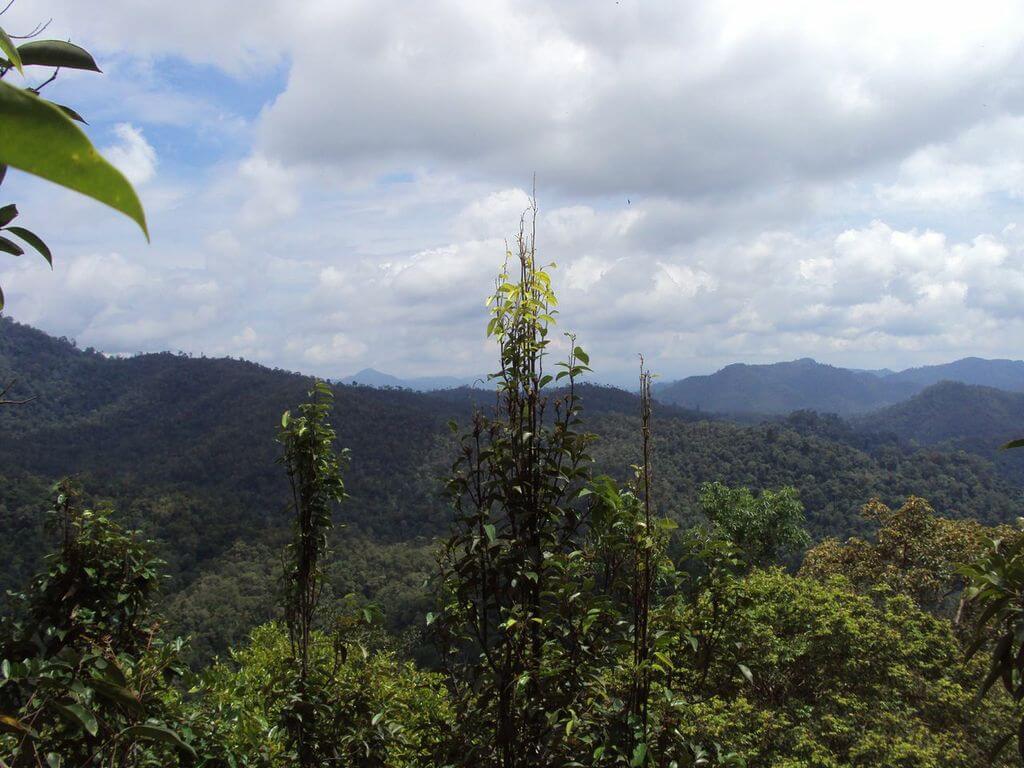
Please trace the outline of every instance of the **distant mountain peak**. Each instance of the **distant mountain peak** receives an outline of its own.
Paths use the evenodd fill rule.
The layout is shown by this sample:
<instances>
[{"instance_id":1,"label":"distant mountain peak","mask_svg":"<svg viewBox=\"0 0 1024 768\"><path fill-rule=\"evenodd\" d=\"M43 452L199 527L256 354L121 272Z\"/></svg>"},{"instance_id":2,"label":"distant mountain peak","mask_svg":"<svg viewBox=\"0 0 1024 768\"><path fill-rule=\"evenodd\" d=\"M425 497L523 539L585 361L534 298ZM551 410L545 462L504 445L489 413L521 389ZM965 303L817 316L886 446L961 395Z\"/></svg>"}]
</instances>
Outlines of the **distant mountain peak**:
<instances>
[{"instance_id":1,"label":"distant mountain peak","mask_svg":"<svg viewBox=\"0 0 1024 768\"><path fill-rule=\"evenodd\" d=\"M946 380L1010 391L1024 391L1024 361L983 359L978 357L968 357L945 364L911 368L898 372L887 370L851 370L819 362L808 356L790 361L768 364L730 364L711 375L690 377L677 381L656 385L656 396L663 401L708 412L731 414L783 414L798 410L811 410L849 415L868 412L904 401L927 387Z\"/></svg>"},{"instance_id":2,"label":"distant mountain peak","mask_svg":"<svg viewBox=\"0 0 1024 768\"><path fill-rule=\"evenodd\" d=\"M408 378L402 378L383 372L371 367L367 367L352 375L338 379L336 383L345 384L354 384L379 388L390 387L406 389L417 391L430 391L446 389L452 389L464 386L472 386L477 378L462 378L451 376L428 376Z\"/></svg>"}]
</instances>

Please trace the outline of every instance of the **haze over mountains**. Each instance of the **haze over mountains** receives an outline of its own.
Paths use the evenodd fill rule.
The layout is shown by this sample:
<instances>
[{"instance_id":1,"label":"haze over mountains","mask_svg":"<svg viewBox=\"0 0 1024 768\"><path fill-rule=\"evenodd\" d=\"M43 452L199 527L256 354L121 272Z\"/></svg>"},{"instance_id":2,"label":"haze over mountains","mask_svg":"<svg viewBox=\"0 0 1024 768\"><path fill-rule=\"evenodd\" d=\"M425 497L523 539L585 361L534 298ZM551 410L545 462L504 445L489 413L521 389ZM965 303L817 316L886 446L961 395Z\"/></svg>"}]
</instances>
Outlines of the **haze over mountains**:
<instances>
[{"instance_id":1,"label":"haze over mountains","mask_svg":"<svg viewBox=\"0 0 1024 768\"><path fill-rule=\"evenodd\" d=\"M754 365L738 363L727 366L713 374L688 377L680 380L655 383L655 396L663 402L706 413L737 415L776 415L805 409L848 416L863 414L905 401L932 385L947 382L988 387L1009 392L1024 392L1024 361L969 357L944 364L910 368L901 371L848 369L820 363L809 358L771 364ZM399 388L422 392L482 385L486 377L464 378L445 376L402 378L368 368L336 381L340 384L356 384L379 388Z\"/></svg>"},{"instance_id":2,"label":"haze over mountains","mask_svg":"<svg viewBox=\"0 0 1024 768\"><path fill-rule=\"evenodd\" d=\"M380 388L400 388L423 392L437 390L452 389L464 386L472 386L485 377L470 378L466 377L462 378L450 376L429 376L406 378L401 378L370 368L365 368L354 374L337 379L335 383L344 384L355 384Z\"/></svg>"},{"instance_id":3,"label":"haze over mountains","mask_svg":"<svg viewBox=\"0 0 1024 768\"><path fill-rule=\"evenodd\" d=\"M690 377L677 381L655 385L655 394L660 400L701 411L724 414L782 414L804 409L847 415L861 414L904 401L931 385L946 381L985 386L1015 392L1024 391L1024 361L992 360L971 357L945 364L906 369L899 372L850 370L820 363L808 358L787 362L762 365L732 364L711 375Z\"/></svg>"},{"instance_id":4,"label":"haze over mountains","mask_svg":"<svg viewBox=\"0 0 1024 768\"><path fill-rule=\"evenodd\" d=\"M269 618L278 552L290 529L285 510L287 489L273 436L282 411L303 400L310 378L238 360L191 357L166 353L112 359L0 317L0 381L19 380L10 396L38 398L28 406L0 409L0 531L0 590L21 582L36 564L47 539L39 535L51 483L63 476L76 474L94 497L112 499L127 518L161 542L161 554L169 561L168 610L185 629L196 634L202 656L222 651L254 624ZM1024 456L995 455L999 441L1024 432L1024 395L975 385L941 384L923 389L921 384L799 361L772 366L731 366L715 376L736 381L730 395L761 407L774 404L775 414L741 424L703 412L662 404L655 409L654 478L660 512L684 523L697 517L696 493L701 483L712 480L759 489L795 486L806 509L808 526L815 538L864 532L857 510L873 496L895 505L913 493L926 497L943 513L995 522L1013 519L1021 492ZM354 592L388 603L395 627L408 625L422 608L421 584L433 570L433 538L447 531L452 517L440 485L454 448L447 420L466 424L479 394L463 388L426 392L338 384L333 421L352 458L344 474L350 498L339 511L346 530L338 553L346 568L334 576L339 594ZM583 391L585 427L598 435L593 452L598 470L616 473L638 460L639 398L625 390L587 385ZM804 412L779 416L779 408L866 402L894 394L911 395L885 409L847 419ZM968 368L979 377L987 360Z\"/></svg>"}]
</instances>

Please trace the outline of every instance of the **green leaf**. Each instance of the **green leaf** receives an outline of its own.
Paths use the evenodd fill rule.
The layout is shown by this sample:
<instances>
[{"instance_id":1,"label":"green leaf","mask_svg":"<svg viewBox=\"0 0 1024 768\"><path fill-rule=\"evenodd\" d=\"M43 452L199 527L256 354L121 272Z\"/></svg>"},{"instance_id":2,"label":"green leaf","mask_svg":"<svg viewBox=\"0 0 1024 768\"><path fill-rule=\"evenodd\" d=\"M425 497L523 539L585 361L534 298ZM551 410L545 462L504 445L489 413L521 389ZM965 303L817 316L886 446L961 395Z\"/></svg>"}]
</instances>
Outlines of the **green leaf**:
<instances>
[{"instance_id":1,"label":"green leaf","mask_svg":"<svg viewBox=\"0 0 1024 768\"><path fill-rule=\"evenodd\" d=\"M15 204L8 204L0 208L0 227L5 227L18 216L18 211Z\"/></svg>"},{"instance_id":2,"label":"green leaf","mask_svg":"<svg viewBox=\"0 0 1024 768\"><path fill-rule=\"evenodd\" d=\"M585 365L589 365L589 356L580 346L575 347L573 354L576 358Z\"/></svg>"},{"instance_id":3,"label":"green leaf","mask_svg":"<svg viewBox=\"0 0 1024 768\"><path fill-rule=\"evenodd\" d=\"M1010 441L1000 447L1001 450L1014 449L1024 447L1024 438L1023 438Z\"/></svg>"},{"instance_id":4,"label":"green leaf","mask_svg":"<svg viewBox=\"0 0 1024 768\"><path fill-rule=\"evenodd\" d=\"M4 139L0 146L0 164L10 165L91 197L114 208L135 220L149 239L144 212L136 192L126 178L100 155L83 132L58 108L33 94L0 81L0 124L4 125Z\"/></svg>"},{"instance_id":5,"label":"green leaf","mask_svg":"<svg viewBox=\"0 0 1024 768\"><path fill-rule=\"evenodd\" d=\"M162 725L150 724L142 724L128 727L121 732L119 736L159 742L170 745L194 757L196 753L192 746L185 742L176 732Z\"/></svg>"},{"instance_id":6,"label":"green leaf","mask_svg":"<svg viewBox=\"0 0 1024 768\"><path fill-rule=\"evenodd\" d=\"M91 684L98 694L116 703L126 707L131 710L140 715L144 714L145 710L137 695L133 692L125 687L104 680L94 679Z\"/></svg>"},{"instance_id":7,"label":"green leaf","mask_svg":"<svg viewBox=\"0 0 1024 768\"><path fill-rule=\"evenodd\" d=\"M750 669L745 665L741 663L738 663L738 667L743 675L751 685L754 683L754 678L752 673Z\"/></svg>"},{"instance_id":8,"label":"green leaf","mask_svg":"<svg viewBox=\"0 0 1024 768\"><path fill-rule=\"evenodd\" d=\"M82 726L90 735L96 736L98 732L98 722L94 714L80 704L74 703L65 705L54 702L51 705L61 714L67 719Z\"/></svg>"},{"instance_id":9,"label":"green leaf","mask_svg":"<svg viewBox=\"0 0 1024 768\"><path fill-rule=\"evenodd\" d=\"M25 254L23 248L7 238L0 237L0 251L12 254L18 256Z\"/></svg>"},{"instance_id":10,"label":"green leaf","mask_svg":"<svg viewBox=\"0 0 1024 768\"><path fill-rule=\"evenodd\" d=\"M75 110L65 105L54 102L49 102L66 114L69 117L73 120L84 124L88 124L86 120Z\"/></svg>"},{"instance_id":11,"label":"green leaf","mask_svg":"<svg viewBox=\"0 0 1024 768\"><path fill-rule=\"evenodd\" d=\"M49 248L39 237L29 230L19 226L12 226L7 228L7 231L18 237L39 252L52 268L52 255Z\"/></svg>"},{"instance_id":12,"label":"green leaf","mask_svg":"<svg viewBox=\"0 0 1024 768\"><path fill-rule=\"evenodd\" d=\"M645 764L647 752L647 744L640 742L634 749L630 764L631 768L639 768Z\"/></svg>"},{"instance_id":13,"label":"green leaf","mask_svg":"<svg viewBox=\"0 0 1024 768\"><path fill-rule=\"evenodd\" d=\"M79 46L69 42L56 40L38 40L28 42L19 46L17 52L23 65L35 65L66 68L101 72L92 56L84 49Z\"/></svg>"},{"instance_id":14,"label":"green leaf","mask_svg":"<svg viewBox=\"0 0 1024 768\"><path fill-rule=\"evenodd\" d=\"M23 63L17 48L6 32L0 27L0 50L7 58L13 66L17 69L19 73L24 74L23 69Z\"/></svg>"},{"instance_id":15,"label":"green leaf","mask_svg":"<svg viewBox=\"0 0 1024 768\"><path fill-rule=\"evenodd\" d=\"M56 753L51 752L46 755L46 761L50 768L59 768L62 764L62 758Z\"/></svg>"},{"instance_id":16,"label":"green leaf","mask_svg":"<svg viewBox=\"0 0 1024 768\"><path fill-rule=\"evenodd\" d=\"M484 524L483 528L488 538L491 543L495 542L497 537L496 532L496 527L492 524Z\"/></svg>"}]
</instances>

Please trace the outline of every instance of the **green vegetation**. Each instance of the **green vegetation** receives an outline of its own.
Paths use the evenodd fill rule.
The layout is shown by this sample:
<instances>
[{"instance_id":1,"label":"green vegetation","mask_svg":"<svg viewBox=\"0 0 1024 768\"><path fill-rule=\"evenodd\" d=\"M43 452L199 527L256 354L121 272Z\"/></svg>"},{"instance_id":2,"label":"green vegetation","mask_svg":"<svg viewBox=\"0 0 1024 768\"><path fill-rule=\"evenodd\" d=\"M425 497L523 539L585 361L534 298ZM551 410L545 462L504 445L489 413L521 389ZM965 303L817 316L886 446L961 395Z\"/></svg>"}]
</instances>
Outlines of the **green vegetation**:
<instances>
[{"instance_id":1,"label":"green vegetation","mask_svg":"<svg viewBox=\"0 0 1024 768\"><path fill-rule=\"evenodd\" d=\"M152 613L152 596L158 582L160 565L138 533L124 530L110 519L110 509L83 509L78 489L68 482L58 486L51 523L60 547L46 559L46 568L24 593L13 594L12 614L0 628L1 680L0 691L0 751L17 765L82 765L94 760L102 764L144 765L176 762L179 754L196 754L171 724L173 714L167 706L171 678L182 671L178 659L181 640L163 641L159 618Z\"/></svg>"},{"instance_id":2,"label":"green vegetation","mask_svg":"<svg viewBox=\"0 0 1024 768\"><path fill-rule=\"evenodd\" d=\"M991 447L1021 428L1021 395L936 381L935 368L875 376L801 361L777 366L740 366L662 388L664 399L693 407L786 412L808 386L831 411L859 412L931 386L916 397L850 423L809 412L739 424L652 402L652 376L641 363L639 396L584 384L591 360L574 335L554 336L558 306L549 269L537 261L534 205L496 283L486 333L498 347L500 365L485 388L426 393L339 386L243 362L163 354L113 360L0 318L0 382L0 432L0 587L8 588L0 614L0 768L180 766L214 768L488 768L749 766L753 768L983 768L1024 762L1024 518L1011 527L1024 475L1009 457L992 462ZM17 89L4 76L36 66L100 71L89 53L67 41L35 40L18 45L0 28L0 183L9 164L88 195L147 225L135 191L75 127L76 111L41 99L39 86ZM0 210L0 251L21 256L25 243L53 264L49 249L8 204ZM1017 366L958 362L962 375L1019 381ZM1004 748L1017 735L1018 755Z\"/></svg>"},{"instance_id":3,"label":"green vegetation","mask_svg":"<svg viewBox=\"0 0 1024 768\"><path fill-rule=\"evenodd\" d=\"M488 330L501 351L493 391L408 392L333 386L242 362L159 355L110 360L3 320L0 365L40 395L33 406L0 411L9 440L1 446L7 584L24 582L47 546L44 570L6 603L0 635L0 755L11 766L119 765L464 767L619 766L1010 766L1009 750L991 758L1018 728L1023 537L1007 524L1017 493L985 458L921 449L808 412L754 426L700 419L691 412L654 406L646 370L638 397L581 383L590 358L569 334L565 360L551 364L556 298L527 236L498 281ZM53 478L75 466L81 483L59 482L46 535L33 513ZM923 489L958 517L942 518L915 492ZM302 403L279 418L281 404Z\"/></svg>"}]
</instances>

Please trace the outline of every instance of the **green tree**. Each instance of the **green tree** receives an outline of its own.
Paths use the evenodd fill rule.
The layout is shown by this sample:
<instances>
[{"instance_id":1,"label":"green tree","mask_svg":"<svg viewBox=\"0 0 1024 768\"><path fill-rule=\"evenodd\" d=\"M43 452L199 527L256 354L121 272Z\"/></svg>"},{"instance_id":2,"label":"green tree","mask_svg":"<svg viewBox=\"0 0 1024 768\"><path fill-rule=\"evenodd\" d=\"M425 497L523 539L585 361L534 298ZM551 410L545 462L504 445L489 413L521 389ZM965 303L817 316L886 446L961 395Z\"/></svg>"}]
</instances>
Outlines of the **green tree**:
<instances>
[{"instance_id":1,"label":"green tree","mask_svg":"<svg viewBox=\"0 0 1024 768\"><path fill-rule=\"evenodd\" d=\"M309 393L309 401L300 406L297 417L286 411L282 416L279 440L283 447L281 462L285 467L291 488L294 535L286 555L285 590L284 605L292 658L297 666L290 706L283 709L283 717L297 761L302 766L318 766L326 760L337 759L336 746L317 722L331 711L318 677L311 672L311 653L314 625L325 582L323 564L328 552L328 537L333 525L333 508L346 497L340 468L345 456L335 450L336 434L329 421L333 392L324 382L316 381Z\"/></svg>"},{"instance_id":2,"label":"green tree","mask_svg":"<svg viewBox=\"0 0 1024 768\"><path fill-rule=\"evenodd\" d=\"M365 632L354 636L350 628L332 628L312 632L310 650L312 685L322 692L326 706L315 725L333 743L337 752L319 765L378 766L389 768L435 768L439 744L456 725L441 675L420 670L388 649L371 649ZM276 726L285 716L294 676L287 628L276 622L255 628L247 642L232 650L230 659L216 663L197 677L193 686L198 694L184 704L197 731L197 747L209 765L287 768L296 764L288 735Z\"/></svg>"},{"instance_id":3,"label":"green tree","mask_svg":"<svg viewBox=\"0 0 1024 768\"><path fill-rule=\"evenodd\" d=\"M14 766L80 766L93 761L105 765L176 765L179 757L195 754L175 723L173 712L166 707L167 680L182 671L179 661L182 641L164 642L159 634L160 622L151 607L158 583L160 562L150 554L150 543L140 539L138 532L126 531L112 521L110 508L83 509L79 490L67 481L58 487L51 522L60 542L57 550L46 558L46 570L33 581L27 592L15 594L15 618L8 618L0 629L0 727L0 752L10 757Z\"/></svg>"},{"instance_id":4,"label":"green tree","mask_svg":"<svg viewBox=\"0 0 1024 768\"><path fill-rule=\"evenodd\" d=\"M964 578L958 570L962 564L976 561L985 551L988 541L994 537L1014 537L1014 531L1010 526L988 527L971 520L954 520L938 517L926 500L912 495L897 510L873 499L862 509L861 516L879 526L872 540L854 537L842 543L833 538L825 539L807 552L800 570L801 575L822 579L841 574L860 590L865 591L884 583L896 591L910 596L921 608L937 614L955 618L958 625L967 619L963 612L970 609L959 600L964 586Z\"/></svg>"},{"instance_id":5,"label":"green tree","mask_svg":"<svg viewBox=\"0 0 1024 768\"><path fill-rule=\"evenodd\" d=\"M576 389L577 379L588 370L588 357L568 333L568 358L549 372L547 361L557 303L547 271L538 263L533 228L528 233L524 216L515 257L510 251L492 300L487 334L498 342L501 369L490 377L497 384L497 403L492 417L477 412L469 431L460 436L460 452L446 484L455 510L455 530L441 551L442 601L436 624L442 636L449 673L466 739L455 747L452 759L465 766L550 766L564 731L559 716L572 693L546 663L556 655L559 633L551 621L552 597L560 593L563 557L576 550L581 533L582 507L578 502L590 474L589 435L579 431L581 403ZM549 396L549 384L563 383L561 390Z\"/></svg>"},{"instance_id":6,"label":"green tree","mask_svg":"<svg viewBox=\"0 0 1024 768\"><path fill-rule=\"evenodd\" d=\"M973 563L964 566L959 572L969 579L968 599L978 612L974 622L975 638L966 652L969 661L983 650L991 649L991 661L979 691L979 698L984 698L997 683L1017 702L1024 698L1024 535L1018 534L1005 540L1000 538L990 540L984 553ZM1021 717L1015 731L1007 724L1001 724L1003 735L998 747L1005 746L1016 734L1020 761L1024 763L1024 717ZM1018 528L1024 530L1024 519L1018 518Z\"/></svg>"},{"instance_id":7,"label":"green tree","mask_svg":"<svg viewBox=\"0 0 1024 768\"><path fill-rule=\"evenodd\" d=\"M1014 706L1009 697L995 697L976 705L974 690L987 662L979 657L966 666L949 622L920 610L910 598L881 585L863 596L853 591L845 580L795 577L776 569L756 570L731 584L731 612L716 619L708 594L678 615L680 624L704 634L716 631L722 639L707 671L692 663L692 654L683 644L671 655L683 693L670 715L683 735L718 742L743 758L750 768L792 768L894 766L981 768L991 765L988 754L1014 720ZM747 680L735 672L738 663L750 667Z\"/></svg>"},{"instance_id":8,"label":"green tree","mask_svg":"<svg viewBox=\"0 0 1024 768\"><path fill-rule=\"evenodd\" d=\"M717 534L733 542L739 549L747 563L754 568L779 562L787 555L798 552L811 541L804 527L804 510L795 488L785 487L777 491L765 490L757 497L746 488L730 488L717 481L701 485L699 499L701 508Z\"/></svg>"}]
</instances>

